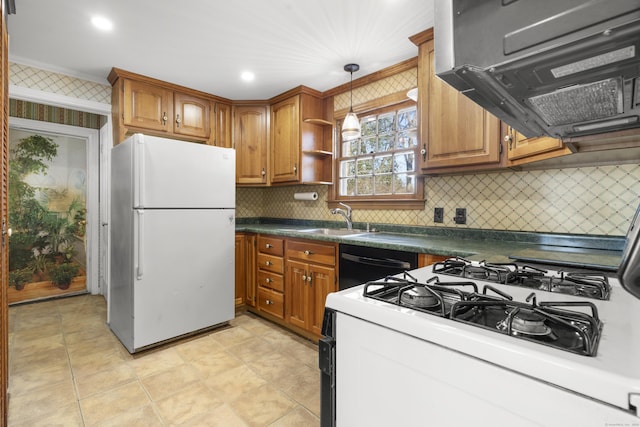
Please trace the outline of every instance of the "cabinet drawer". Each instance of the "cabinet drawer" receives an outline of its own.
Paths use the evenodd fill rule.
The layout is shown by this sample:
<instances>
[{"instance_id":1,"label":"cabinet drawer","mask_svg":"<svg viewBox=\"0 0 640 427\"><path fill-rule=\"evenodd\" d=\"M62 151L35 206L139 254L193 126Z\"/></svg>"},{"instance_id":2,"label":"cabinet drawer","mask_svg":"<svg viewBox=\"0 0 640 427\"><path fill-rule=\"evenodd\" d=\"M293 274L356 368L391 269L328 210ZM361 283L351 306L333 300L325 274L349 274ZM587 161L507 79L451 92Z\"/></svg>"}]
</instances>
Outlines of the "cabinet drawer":
<instances>
[{"instance_id":1,"label":"cabinet drawer","mask_svg":"<svg viewBox=\"0 0 640 427\"><path fill-rule=\"evenodd\" d=\"M329 265L335 265L336 249L334 245L325 245L303 241L289 241L287 245L287 257L299 259L311 262Z\"/></svg>"},{"instance_id":2,"label":"cabinet drawer","mask_svg":"<svg viewBox=\"0 0 640 427\"><path fill-rule=\"evenodd\" d=\"M263 236L259 236L258 241L258 248L259 252L279 256L283 256L284 253L283 248L284 248L283 239L279 238Z\"/></svg>"},{"instance_id":3,"label":"cabinet drawer","mask_svg":"<svg viewBox=\"0 0 640 427\"><path fill-rule=\"evenodd\" d=\"M259 253L257 257L259 269L269 271L280 274L283 274L284 270L283 265L283 258L266 254Z\"/></svg>"},{"instance_id":4,"label":"cabinet drawer","mask_svg":"<svg viewBox=\"0 0 640 427\"><path fill-rule=\"evenodd\" d=\"M279 274L275 274L267 271L258 271L258 286L269 288L280 292L284 292L284 283L283 276Z\"/></svg>"},{"instance_id":5,"label":"cabinet drawer","mask_svg":"<svg viewBox=\"0 0 640 427\"><path fill-rule=\"evenodd\" d=\"M283 294L266 288L258 287L258 306L259 310L269 313L281 319L285 318L284 317L284 313Z\"/></svg>"}]
</instances>

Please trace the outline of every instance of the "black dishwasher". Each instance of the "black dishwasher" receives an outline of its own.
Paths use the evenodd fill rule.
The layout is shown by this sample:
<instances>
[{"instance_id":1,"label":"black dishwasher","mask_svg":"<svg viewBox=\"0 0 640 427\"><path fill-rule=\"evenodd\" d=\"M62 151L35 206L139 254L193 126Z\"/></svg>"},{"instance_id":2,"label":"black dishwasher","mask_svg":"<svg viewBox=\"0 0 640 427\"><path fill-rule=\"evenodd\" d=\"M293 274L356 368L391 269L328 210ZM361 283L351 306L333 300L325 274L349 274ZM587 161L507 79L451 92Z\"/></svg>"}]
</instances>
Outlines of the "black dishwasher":
<instances>
[{"instance_id":1,"label":"black dishwasher","mask_svg":"<svg viewBox=\"0 0 640 427\"><path fill-rule=\"evenodd\" d=\"M389 275L394 275L409 270L417 268L417 254L411 252L388 249L345 244L340 244L339 251L339 290L346 289L366 282L383 278Z\"/></svg>"}]
</instances>

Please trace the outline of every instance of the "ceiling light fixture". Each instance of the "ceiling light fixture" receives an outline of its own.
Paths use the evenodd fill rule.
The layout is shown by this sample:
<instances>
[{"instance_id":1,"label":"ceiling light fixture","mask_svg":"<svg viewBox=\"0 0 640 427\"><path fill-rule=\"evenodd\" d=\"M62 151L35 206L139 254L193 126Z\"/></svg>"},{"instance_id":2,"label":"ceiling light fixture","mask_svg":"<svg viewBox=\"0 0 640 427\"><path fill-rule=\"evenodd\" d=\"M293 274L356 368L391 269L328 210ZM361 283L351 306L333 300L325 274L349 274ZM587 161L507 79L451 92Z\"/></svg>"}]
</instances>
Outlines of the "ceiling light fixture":
<instances>
[{"instance_id":1,"label":"ceiling light fixture","mask_svg":"<svg viewBox=\"0 0 640 427\"><path fill-rule=\"evenodd\" d=\"M108 19L104 17L100 16L95 16L91 18L91 22L94 26L95 27L103 31L108 31L112 30L113 26L113 23Z\"/></svg>"},{"instance_id":2,"label":"ceiling light fixture","mask_svg":"<svg viewBox=\"0 0 640 427\"><path fill-rule=\"evenodd\" d=\"M245 71L241 73L241 79L246 82L250 82L254 80L255 79L255 75L253 72L247 71Z\"/></svg>"},{"instance_id":3,"label":"ceiling light fixture","mask_svg":"<svg viewBox=\"0 0 640 427\"><path fill-rule=\"evenodd\" d=\"M359 64L348 64L344 66L344 70L351 74L350 85L350 110L344 119L342 127L342 139L346 141L356 139L361 136L361 128L359 119L353 111L353 100L352 94L353 90L352 86L353 78L353 73L359 70Z\"/></svg>"}]
</instances>

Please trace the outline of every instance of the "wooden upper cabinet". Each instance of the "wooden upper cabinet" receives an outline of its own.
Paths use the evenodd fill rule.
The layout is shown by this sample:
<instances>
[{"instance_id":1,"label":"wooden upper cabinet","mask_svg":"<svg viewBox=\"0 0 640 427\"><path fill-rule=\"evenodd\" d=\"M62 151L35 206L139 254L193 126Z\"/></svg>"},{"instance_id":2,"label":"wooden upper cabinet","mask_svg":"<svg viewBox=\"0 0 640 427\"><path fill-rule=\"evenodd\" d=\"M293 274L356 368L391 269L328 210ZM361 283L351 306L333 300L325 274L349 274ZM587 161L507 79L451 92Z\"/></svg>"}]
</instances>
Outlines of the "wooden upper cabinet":
<instances>
[{"instance_id":1,"label":"wooden upper cabinet","mask_svg":"<svg viewBox=\"0 0 640 427\"><path fill-rule=\"evenodd\" d=\"M267 113L268 115L267 106L262 105L260 106L235 106L233 111L234 131L234 144L236 151L236 184L261 185L268 185L268 163L267 148L268 137L267 128L268 122Z\"/></svg>"},{"instance_id":2,"label":"wooden upper cabinet","mask_svg":"<svg viewBox=\"0 0 640 427\"><path fill-rule=\"evenodd\" d=\"M167 132L170 128L169 118L173 116L173 98L172 91L166 89L155 85L128 79L124 79L123 86L123 97L124 101L123 116L124 125L137 128L149 129L156 131Z\"/></svg>"},{"instance_id":3,"label":"wooden upper cabinet","mask_svg":"<svg viewBox=\"0 0 640 427\"><path fill-rule=\"evenodd\" d=\"M116 144L124 140L127 136L137 132L170 138L213 144L216 136L211 130L212 114L212 103L224 99L198 91L122 70L114 68L107 78L112 85L112 110L115 140Z\"/></svg>"},{"instance_id":4,"label":"wooden upper cabinet","mask_svg":"<svg viewBox=\"0 0 640 427\"><path fill-rule=\"evenodd\" d=\"M434 47L432 39L419 45L419 91L421 154L421 168L426 172L440 172L444 169L466 169L470 170L482 167L497 167L501 160L500 145L500 121L488 112L435 75L434 64Z\"/></svg>"},{"instance_id":5,"label":"wooden upper cabinet","mask_svg":"<svg viewBox=\"0 0 640 427\"><path fill-rule=\"evenodd\" d=\"M173 129L174 133L182 135L205 139L209 139L210 129L210 112L211 106L210 100L178 92L174 92L173 97L174 104Z\"/></svg>"},{"instance_id":6,"label":"wooden upper cabinet","mask_svg":"<svg viewBox=\"0 0 640 427\"><path fill-rule=\"evenodd\" d=\"M528 138L503 122L502 129L503 140L507 151L508 166L516 166L526 164L535 161L547 159L571 154L571 150L563 144L562 140L546 136Z\"/></svg>"},{"instance_id":7,"label":"wooden upper cabinet","mask_svg":"<svg viewBox=\"0 0 640 427\"><path fill-rule=\"evenodd\" d=\"M271 105L270 180L272 184L293 184L298 183L331 184L332 178L331 170L333 155L332 122L324 119L328 114L325 110L333 107L332 103L324 103L320 93L304 86L300 86L274 98Z\"/></svg>"},{"instance_id":8,"label":"wooden upper cabinet","mask_svg":"<svg viewBox=\"0 0 640 427\"><path fill-rule=\"evenodd\" d=\"M272 183L285 182L299 181L300 146L300 132L301 128L300 107L300 96L298 95L277 103L271 106L271 167L270 171Z\"/></svg>"},{"instance_id":9,"label":"wooden upper cabinet","mask_svg":"<svg viewBox=\"0 0 640 427\"><path fill-rule=\"evenodd\" d=\"M215 124L214 127L215 131L214 144L216 146L228 148L233 148L232 133L232 110L231 105L223 103L216 103L214 107L214 115L213 115Z\"/></svg>"}]
</instances>

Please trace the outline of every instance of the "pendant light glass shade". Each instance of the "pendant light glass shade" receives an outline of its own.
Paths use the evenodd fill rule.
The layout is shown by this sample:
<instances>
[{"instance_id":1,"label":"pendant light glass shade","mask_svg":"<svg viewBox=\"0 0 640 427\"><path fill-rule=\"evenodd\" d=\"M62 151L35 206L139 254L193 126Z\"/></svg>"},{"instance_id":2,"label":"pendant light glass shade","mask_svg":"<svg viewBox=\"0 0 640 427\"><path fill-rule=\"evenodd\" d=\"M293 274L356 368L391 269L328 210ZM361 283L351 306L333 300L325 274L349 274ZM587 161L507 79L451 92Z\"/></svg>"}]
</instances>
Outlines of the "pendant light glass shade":
<instances>
[{"instance_id":1,"label":"pendant light glass shade","mask_svg":"<svg viewBox=\"0 0 640 427\"><path fill-rule=\"evenodd\" d=\"M352 88L353 72L360 70L358 64L348 64L344 66L344 70L350 72L351 76L350 91L350 109L349 113L345 117L342 126L342 139L346 141L355 139L360 138L361 134L361 130L360 121L356 115L353 111L352 102Z\"/></svg>"}]
</instances>

